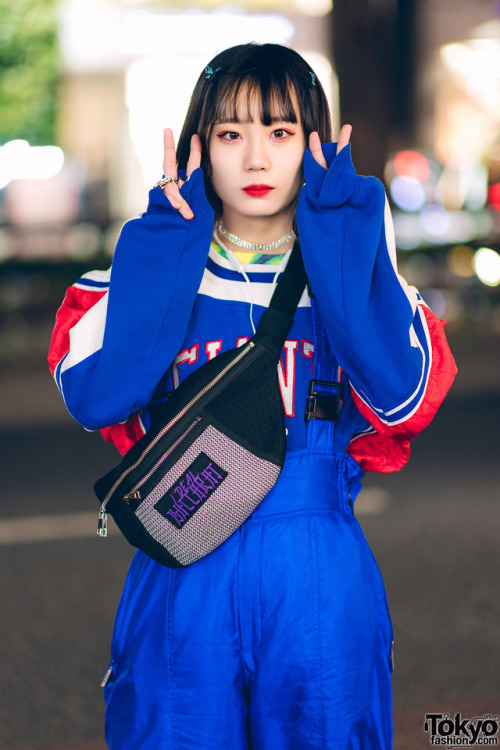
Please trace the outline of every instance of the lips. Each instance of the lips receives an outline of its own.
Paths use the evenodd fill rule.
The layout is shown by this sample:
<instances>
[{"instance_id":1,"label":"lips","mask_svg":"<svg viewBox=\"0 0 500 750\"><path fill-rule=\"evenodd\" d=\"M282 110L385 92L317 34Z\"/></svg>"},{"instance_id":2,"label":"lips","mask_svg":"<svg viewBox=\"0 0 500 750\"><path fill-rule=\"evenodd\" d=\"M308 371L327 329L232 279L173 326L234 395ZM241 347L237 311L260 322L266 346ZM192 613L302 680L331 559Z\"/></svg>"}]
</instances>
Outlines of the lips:
<instances>
[{"instance_id":1,"label":"lips","mask_svg":"<svg viewBox=\"0 0 500 750\"><path fill-rule=\"evenodd\" d=\"M263 197L271 192L274 188L268 185L254 184L243 188L244 192L251 197Z\"/></svg>"}]
</instances>

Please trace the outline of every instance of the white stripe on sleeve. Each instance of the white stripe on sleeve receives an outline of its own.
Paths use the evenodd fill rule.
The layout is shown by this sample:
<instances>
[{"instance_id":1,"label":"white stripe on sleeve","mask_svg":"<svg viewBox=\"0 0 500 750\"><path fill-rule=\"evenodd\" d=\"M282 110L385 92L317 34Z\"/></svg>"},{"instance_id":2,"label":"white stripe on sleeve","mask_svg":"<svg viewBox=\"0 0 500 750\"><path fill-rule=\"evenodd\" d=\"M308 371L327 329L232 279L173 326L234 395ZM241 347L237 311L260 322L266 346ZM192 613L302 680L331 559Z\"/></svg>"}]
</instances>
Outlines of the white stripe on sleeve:
<instances>
[{"instance_id":1,"label":"white stripe on sleeve","mask_svg":"<svg viewBox=\"0 0 500 750\"><path fill-rule=\"evenodd\" d=\"M108 296L106 293L78 322L70 331L70 348L69 353L62 365L61 369L61 373L78 364L101 348L103 342L106 319Z\"/></svg>"}]
</instances>

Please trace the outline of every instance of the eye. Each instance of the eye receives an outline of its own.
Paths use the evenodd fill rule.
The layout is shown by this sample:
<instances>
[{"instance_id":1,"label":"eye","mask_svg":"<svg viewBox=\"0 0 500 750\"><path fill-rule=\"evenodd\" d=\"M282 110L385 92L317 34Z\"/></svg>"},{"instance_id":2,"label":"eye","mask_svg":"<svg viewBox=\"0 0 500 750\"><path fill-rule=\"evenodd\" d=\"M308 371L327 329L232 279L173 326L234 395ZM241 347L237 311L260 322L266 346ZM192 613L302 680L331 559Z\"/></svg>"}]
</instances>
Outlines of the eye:
<instances>
[{"instance_id":1,"label":"eye","mask_svg":"<svg viewBox=\"0 0 500 750\"><path fill-rule=\"evenodd\" d=\"M240 137L239 133L235 131L224 131L222 132L217 134L217 137L222 140L227 141L234 141L239 139Z\"/></svg>"},{"instance_id":2,"label":"eye","mask_svg":"<svg viewBox=\"0 0 500 750\"><path fill-rule=\"evenodd\" d=\"M284 128L278 128L274 130L273 130L271 136L272 134L272 138L280 140L288 137L294 135L294 131L288 130Z\"/></svg>"}]
</instances>

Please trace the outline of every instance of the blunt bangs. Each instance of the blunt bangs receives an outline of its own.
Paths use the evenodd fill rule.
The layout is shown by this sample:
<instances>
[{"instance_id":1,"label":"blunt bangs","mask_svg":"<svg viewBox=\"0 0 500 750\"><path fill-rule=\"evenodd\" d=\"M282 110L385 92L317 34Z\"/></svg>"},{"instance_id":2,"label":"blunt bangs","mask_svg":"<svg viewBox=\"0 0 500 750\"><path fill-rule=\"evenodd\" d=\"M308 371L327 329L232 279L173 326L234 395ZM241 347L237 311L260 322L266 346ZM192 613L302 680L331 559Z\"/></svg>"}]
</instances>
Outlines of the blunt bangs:
<instances>
[{"instance_id":1,"label":"blunt bangs","mask_svg":"<svg viewBox=\"0 0 500 750\"><path fill-rule=\"evenodd\" d=\"M299 120L290 93L291 87L290 82L286 76L277 77L269 75L264 81L253 74L240 78L229 76L221 77L218 95L213 107L214 112L209 114L207 135L214 124L222 122L250 122L252 105L256 103L260 111L260 118L263 125L268 126L278 121L282 121L295 123Z\"/></svg>"}]
</instances>

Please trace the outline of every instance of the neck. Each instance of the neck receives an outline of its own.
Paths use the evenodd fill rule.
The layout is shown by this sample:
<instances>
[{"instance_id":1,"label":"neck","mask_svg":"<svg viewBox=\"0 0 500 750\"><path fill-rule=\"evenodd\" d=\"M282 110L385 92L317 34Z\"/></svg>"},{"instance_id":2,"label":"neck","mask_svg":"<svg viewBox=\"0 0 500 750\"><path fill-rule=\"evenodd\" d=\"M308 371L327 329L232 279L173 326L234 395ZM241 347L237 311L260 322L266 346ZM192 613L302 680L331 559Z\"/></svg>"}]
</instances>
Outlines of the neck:
<instances>
[{"instance_id":1,"label":"neck","mask_svg":"<svg viewBox=\"0 0 500 750\"><path fill-rule=\"evenodd\" d=\"M240 240L253 244L265 245L263 248L253 250L263 254L280 254L286 252L293 244L294 238L292 226L292 221L290 216L267 218L269 217L242 217L238 222L224 214L216 225L221 235L221 224L225 236L220 237L230 249L235 250L251 251L251 249L245 248L237 241L232 241L226 234L233 234ZM291 233L291 237L277 246L272 245Z\"/></svg>"}]
</instances>

